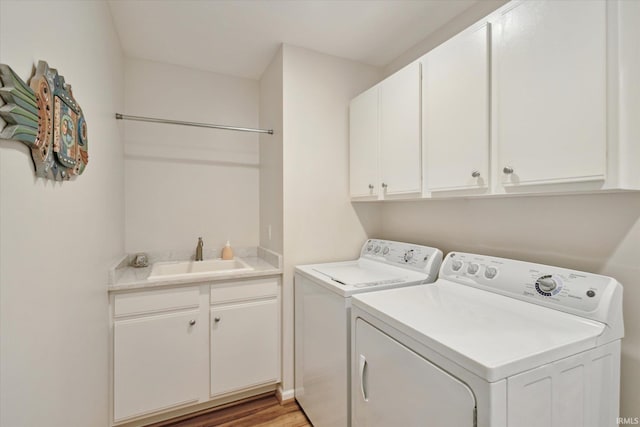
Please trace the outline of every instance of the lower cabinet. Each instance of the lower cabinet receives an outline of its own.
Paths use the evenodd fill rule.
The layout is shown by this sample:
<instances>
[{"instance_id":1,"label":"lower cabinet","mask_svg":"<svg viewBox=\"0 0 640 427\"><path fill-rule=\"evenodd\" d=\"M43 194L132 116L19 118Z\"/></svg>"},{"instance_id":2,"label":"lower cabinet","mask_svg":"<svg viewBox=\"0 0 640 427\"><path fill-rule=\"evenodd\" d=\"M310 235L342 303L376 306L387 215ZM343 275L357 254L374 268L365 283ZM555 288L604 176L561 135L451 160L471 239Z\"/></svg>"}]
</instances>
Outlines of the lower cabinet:
<instances>
[{"instance_id":1,"label":"lower cabinet","mask_svg":"<svg viewBox=\"0 0 640 427\"><path fill-rule=\"evenodd\" d=\"M237 391L247 387L277 381L279 369L279 329L278 325L279 311L278 302L275 295L272 299L213 307L211 311L212 326L210 343L211 347L211 396Z\"/></svg>"},{"instance_id":2,"label":"lower cabinet","mask_svg":"<svg viewBox=\"0 0 640 427\"><path fill-rule=\"evenodd\" d=\"M207 326L197 324L197 309L184 312L161 314L114 322L114 419L117 420L199 401L197 384L200 379L202 366L198 362L200 355L198 329Z\"/></svg>"},{"instance_id":3,"label":"lower cabinet","mask_svg":"<svg viewBox=\"0 0 640 427\"><path fill-rule=\"evenodd\" d=\"M111 296L112 321L112 424L128 423L173 410L186 408L195 404L215 403L216 398L225 398L263 386L275 385L280 379L280 279L273 277L163 289L117 293Z\"/></svg>"}]
</instances>

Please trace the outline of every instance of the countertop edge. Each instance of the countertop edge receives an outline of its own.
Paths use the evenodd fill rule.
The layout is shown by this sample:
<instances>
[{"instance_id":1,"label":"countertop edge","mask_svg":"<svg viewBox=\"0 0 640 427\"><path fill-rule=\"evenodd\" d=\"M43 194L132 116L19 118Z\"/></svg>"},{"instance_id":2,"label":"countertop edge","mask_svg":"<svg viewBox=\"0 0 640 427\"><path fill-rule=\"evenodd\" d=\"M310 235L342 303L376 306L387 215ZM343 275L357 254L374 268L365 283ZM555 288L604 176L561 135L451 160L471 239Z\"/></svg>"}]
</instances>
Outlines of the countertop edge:
<instances>
[{"instance_id":1,"label":"countertop edge","mask_svg":"<svg viewBox=\"0 0 640 427\"><path fill-rule=\"evenodd\" d=\"M157 289L169 287L176 287L192 285L202 285L208 283L214 284L224 281L231 281L280 275L283 273L282 255L258 246L254 251L255 256L245 257L240 257L255 269L250 271L238 272L232 272L224 274L174 279L156 280L147 280L152 267L136 268L127 265L128 255L123 256L119 262L115 263L109 273L110 277L110 283L107 288L108 293L139 290Z\"/></svg>"},{"instance_id":2,"label":"countertop edge","mask_svg":"<svg viewBox=\"0 0 640 427\"><path fill-rule=\"evenodd\" d=\"M202 285L208 283L215 283L225 281L232 281L280 275L282 274L282 270L278 268L272 268L274 269L231 274L222 276L211 276L197 277L186 279L167 280L157 281L143 281L109 285L108 288L108 293L113 293L125 291L140 290L146 290L194 285Z\"/></svg>"}]
</instances>

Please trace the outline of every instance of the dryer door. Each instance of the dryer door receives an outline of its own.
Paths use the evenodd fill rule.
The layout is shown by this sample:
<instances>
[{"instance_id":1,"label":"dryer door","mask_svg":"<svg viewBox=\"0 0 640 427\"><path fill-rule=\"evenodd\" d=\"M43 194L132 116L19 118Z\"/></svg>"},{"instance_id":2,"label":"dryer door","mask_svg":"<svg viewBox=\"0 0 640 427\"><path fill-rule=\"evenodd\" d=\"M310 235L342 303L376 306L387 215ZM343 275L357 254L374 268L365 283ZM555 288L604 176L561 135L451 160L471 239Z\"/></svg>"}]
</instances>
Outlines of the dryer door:
<instances>
[{"instance_id":1,"label":"dryer door","mask_svg":"<svg viewBox=\"0 0 640 427\"><path fill-rule=\"evenodd\" d=\"M475 397L466 385L358 317L356 321L354 361L352 372L353 425L372 427L376 426L385 427L391 426L416 427L474 427Z\"/></svg>"}]
</instances>

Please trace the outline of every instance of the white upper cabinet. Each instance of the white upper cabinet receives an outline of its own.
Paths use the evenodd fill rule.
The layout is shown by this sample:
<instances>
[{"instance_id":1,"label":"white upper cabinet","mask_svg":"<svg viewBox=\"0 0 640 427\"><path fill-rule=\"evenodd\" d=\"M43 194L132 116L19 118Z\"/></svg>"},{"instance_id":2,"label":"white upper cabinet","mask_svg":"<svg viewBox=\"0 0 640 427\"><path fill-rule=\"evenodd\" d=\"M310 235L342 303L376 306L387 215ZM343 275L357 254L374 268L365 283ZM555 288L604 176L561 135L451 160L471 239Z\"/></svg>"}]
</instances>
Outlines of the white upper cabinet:
<instances>
[{"instance_id":1,"label":"white upper cabinet","mask_svg":"<svg viewBox=\"0 0 640 427\"><path fill-rule=\"evenodd\" d=\"M505 194L530 194L595 192L605 190L640 190L640 169L637 165L640 154L640 56L638 52L638 36L640 25L640 1L600 0L514 0L383 81L353 101L351 107L351 196L356 200L407 199Z\"/></svg>"},{"instance_id":2,"label":"white upper cabinet","mask_svg":"<svg viewBox=\"0 0 640 427\"><path fill-rule=\"evenodd\" d=\"M422 101L424 188L425 193L452 190L487 189L489 181L489 29L489 23L468 30L439 46L421 58L423 79L422 84Z\"/></svg>"},{"instance_id":3,"label":"white upper cabinet","mask_svg":"<svg viewBox=\"0 0 640 427\"><path fill-rule=\"evenodd\" d=\"M618 7L608 15L614 15L617 19L617 38L609 37L617 47L617 53L616 64L620 72L615 74L614 84L616 90L610 90L618 104L618 108L609 110L617 113L611 114L616 121L611 120L609 128L617 138L610 138L618 143L615 150L609 150L608 157L608 162L616 167L608 167L608 181L613 181L611 185L619 188L632 189L640 189L640 167L638 167L640 156L640 94L640 1L624 1L613 5Z\"/></svg>"},{"instance_id":4,"label":"white upper cabinet","mask_svg":"<svg viewBox=\"0 0 640 427\"><path fill-rule=\"evenodd\" d=\"M496 169L498 181L505 187L525 185L605 180L606 176L607 120L607 1L563 1L541 0L518 2L505 8L494 22L493 47L495 138L498 151Z\"/></svg>"},{"instance_id":5,"label":"white upper cabinet","mask_svg":"<svg viewBox=\"0 0 640 427\"><path fill-rule=\"evenodd\" d=\"M367 197L372 196L377 197L379 188L378 166L378 88L376 85L352 100L350 104L350 193L352 197Z\"/></svg>"},{"instance_id":6,"label":"white upper cabinet","mask_svg":"<svg viewBox=\"0 0 640 427\"><path fill-rule=\"evenodd\" d=\"M420 129L420 95L421 79L419 62L414 62L352 100L350 106L350 193L352 198L361 199L376 199L414 197L419 197L422 183Z\"/></svg>"},{"instance_id":7,"label":"white upper cabinet","mask_svg":"<svg viewBox=\"0 0 640 427\"><path fill-rule=\"evenodd\" d=\"M416 61L387 78L379 84L380 132L380 184L385 195L417 194L421 192L421 179L420 112L420 63Z\"/></svg>"}]
</instances>

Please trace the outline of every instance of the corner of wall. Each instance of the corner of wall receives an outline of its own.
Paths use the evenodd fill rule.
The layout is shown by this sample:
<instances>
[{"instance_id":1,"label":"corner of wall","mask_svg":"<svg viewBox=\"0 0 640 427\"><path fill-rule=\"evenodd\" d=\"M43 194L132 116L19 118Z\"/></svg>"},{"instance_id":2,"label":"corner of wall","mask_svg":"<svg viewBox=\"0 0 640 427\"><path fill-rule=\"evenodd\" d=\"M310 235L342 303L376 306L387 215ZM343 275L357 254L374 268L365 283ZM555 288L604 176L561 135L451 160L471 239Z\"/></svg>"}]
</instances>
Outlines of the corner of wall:
<instances>
[{"instance_id":1,"label":"corner of wall","mask_svg":"<svg viewBox=\"0 0 640 427\"><path fill-rule=\"evenodd\" d=\"M284 47L280 46L270 63L264 71L259 82L260 90L259 123L261 128L273 129L273 135L261 134L259 138L259 208L260 212L259 225L260 246L282 254L283 250L283 63Z\"/></svg>"}]
</instances>

